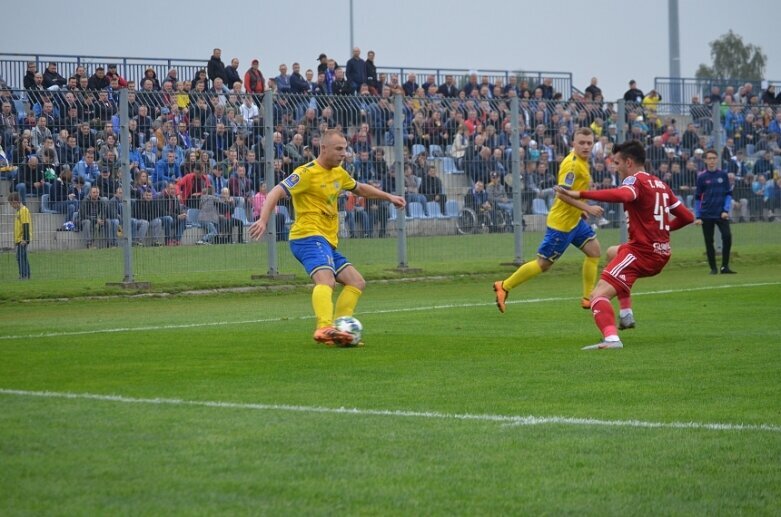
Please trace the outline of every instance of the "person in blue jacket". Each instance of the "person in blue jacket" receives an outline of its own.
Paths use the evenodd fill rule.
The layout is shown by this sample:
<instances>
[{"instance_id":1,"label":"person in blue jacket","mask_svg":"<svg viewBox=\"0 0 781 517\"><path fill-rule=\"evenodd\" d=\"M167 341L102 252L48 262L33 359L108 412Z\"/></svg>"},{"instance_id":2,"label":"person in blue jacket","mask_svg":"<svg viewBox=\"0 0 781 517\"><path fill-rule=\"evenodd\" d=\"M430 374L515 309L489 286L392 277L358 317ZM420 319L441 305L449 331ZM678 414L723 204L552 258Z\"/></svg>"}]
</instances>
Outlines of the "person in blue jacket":
<instances>
[{"instance_id":1,"label":"person in blue jacket","mask_svg":"<svg viewBox=\"0 0 781 517\"><path fill-rule=\"evenodd\" d=\"M729 182L727 173L718 168L719 158L718 154L715 150L711 149L705 153L706 170L697 177L695 200L695 224L702 226L708 262L710 267L710 274L714 275L718 274L714 244L714 228L718 226L722 241L722 263L720 271L723 274L732 274L736 272L730 269L729 264L732 239L729 221L729 217L732 200L732 187Z\"/></svg>"}]
</instances>

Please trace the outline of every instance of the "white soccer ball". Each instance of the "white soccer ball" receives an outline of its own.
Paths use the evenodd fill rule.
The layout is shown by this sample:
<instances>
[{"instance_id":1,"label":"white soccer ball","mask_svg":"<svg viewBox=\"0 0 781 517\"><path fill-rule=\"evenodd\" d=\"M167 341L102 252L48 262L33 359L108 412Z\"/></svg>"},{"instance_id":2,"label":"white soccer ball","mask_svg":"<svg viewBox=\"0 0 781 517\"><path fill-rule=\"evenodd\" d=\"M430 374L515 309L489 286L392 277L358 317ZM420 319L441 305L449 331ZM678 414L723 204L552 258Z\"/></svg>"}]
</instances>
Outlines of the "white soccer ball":
<instances>
[{"instance_id":1,"label":"white soccer ball","mask_svg":"<svg viewBox=\"0 0 781 517\"><path fill-rule=\"evenodd\" d=\"M340 317L335 320L334 325L337 330L348 333L353 337L351 345L357 345L360 343L362 335L363 327L360 321L353 317L347 316L343 317Z\"/></svg>"}]
</instances>

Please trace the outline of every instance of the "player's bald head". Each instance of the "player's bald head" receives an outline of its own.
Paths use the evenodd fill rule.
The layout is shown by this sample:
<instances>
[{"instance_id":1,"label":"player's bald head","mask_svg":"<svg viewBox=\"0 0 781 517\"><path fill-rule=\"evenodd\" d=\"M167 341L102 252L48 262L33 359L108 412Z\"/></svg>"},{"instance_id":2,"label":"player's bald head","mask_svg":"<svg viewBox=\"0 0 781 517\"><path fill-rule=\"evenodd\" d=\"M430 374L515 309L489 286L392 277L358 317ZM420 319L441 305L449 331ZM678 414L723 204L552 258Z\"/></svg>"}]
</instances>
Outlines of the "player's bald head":
<instances>
[{"instance_id":1,"label":"player's bald head","mask_svg":"<svg viewBox=\"0 0 781 517\"><path fill-rule=\"evenodd\" d=\"M335 144L341 140L346 140L342 132L336 129L332 129L325 131L321 139L321 146L331 146Z\"/></svg>"}]
</instances>

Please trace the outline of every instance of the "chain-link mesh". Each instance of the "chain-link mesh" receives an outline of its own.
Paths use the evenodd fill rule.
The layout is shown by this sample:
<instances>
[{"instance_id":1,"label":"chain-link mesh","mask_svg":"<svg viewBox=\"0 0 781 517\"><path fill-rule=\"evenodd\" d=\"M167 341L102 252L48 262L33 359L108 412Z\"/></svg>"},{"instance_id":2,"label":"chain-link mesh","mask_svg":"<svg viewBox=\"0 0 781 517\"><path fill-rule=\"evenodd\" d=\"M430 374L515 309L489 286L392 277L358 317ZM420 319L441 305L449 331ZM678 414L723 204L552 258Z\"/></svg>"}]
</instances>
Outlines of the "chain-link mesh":
<instances>
[{"instance_id":1,"label":"chain-link mesh","mask_svg":"<svg viewBox=\"0 0 781 517\"><path fill-rule=\"evenodd\" d=\"M122 269L121 241L132 235L134 274L138 279L211 277L217 282L228 272L264 273L273 266L279 273L301 273L285 244L296 211L288 201L281 203L275 216L276 256L272 265L267 243L247 243L247 227L257 217L267 189L318 155L320 135L328 128L340 128L350 144L344 166L356 179L405 196L409 207L400 212L384 201L358 199L345 192L340 198L340 249L362 268L389 269L402 263L414 267L425 264L432 272L457 270L467 263L496 263L513 257L512 232L520 222L528 233L524 258L532 257L551 204L558 166L569 151L574 130L588 126L597 134L591 162L595 189L615 186L619 179L610 158L613 143L622 138L638 139L647 146L647 169L662 177L689 206L693 206L696 174L704 168L701 151L715 146L722 158L722 168L735 174L733 221L751 223L737 231L744 243L762 243L766 224L778 213L781 196L779 137L781 122L774 106L725 103L715 109L709 102L677 104L649 101L626 105L621 119L617 103L594 102L576 95L564 102L519 74L510 84L488 74L469 89L470 77L451 77L427 92L421 85L397 105L395 95L403 93L403 85L382 84L373 91L340 83L330 96L322 86L311 85L313 94L270 93L271 113L264 108L264 95L245 95L239 86L232 90L186 81L144 81L128 93L128 153L133 184L119 193L121 151L118 89L89 90L66 84L55 88L35 85L25 90L2 90L1 195L18 190L33 213L34 240L31 249L35 278L102 278L119 281ZM15 277L12 210L4 202L0 230L0 248L9 253L0 266L1 278ZM512 96L518 96L520 185L512 185ZM591 222L602 228L617 227L621 217L617 206L606 206L605 217ZM131 228L124 227L122 198L131 197ZM405 252L398 246L400 220L404 217ZM513 190L520 192L522 214L514 213ZM691 246L701 246L697 233L689 231ZM398 163L404 176L395 176Z\"/></svg>"}]
</instances>

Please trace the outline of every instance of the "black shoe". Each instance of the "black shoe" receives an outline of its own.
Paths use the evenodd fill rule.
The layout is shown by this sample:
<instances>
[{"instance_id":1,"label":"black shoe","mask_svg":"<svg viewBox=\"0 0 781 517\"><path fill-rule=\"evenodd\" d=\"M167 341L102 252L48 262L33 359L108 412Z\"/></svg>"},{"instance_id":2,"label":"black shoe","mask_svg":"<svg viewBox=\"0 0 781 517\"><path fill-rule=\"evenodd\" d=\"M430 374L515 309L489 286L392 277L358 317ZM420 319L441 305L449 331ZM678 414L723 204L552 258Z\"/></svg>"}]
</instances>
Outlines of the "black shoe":
<instances>
[{"instance_id":1,"label":"black shoe","mask_svg":"<svg viewBox=\"0 0 781 517\"><path fill-rule=\"evenodd\" d=\"M718 270L714 268L710 270L710 274L712 275L716 275L718 274Z\"/></svg>"},{"instance_id":2,"label":"black shoe","mask_svg":"<svg viewBox=\"0 0 781 517\"><path fill-rule=\"evenodd\" d=\"M725 266L721 268L721 274L736 274L736 272L732 270L728 267Z\"/></svg>"}]
</instances>

